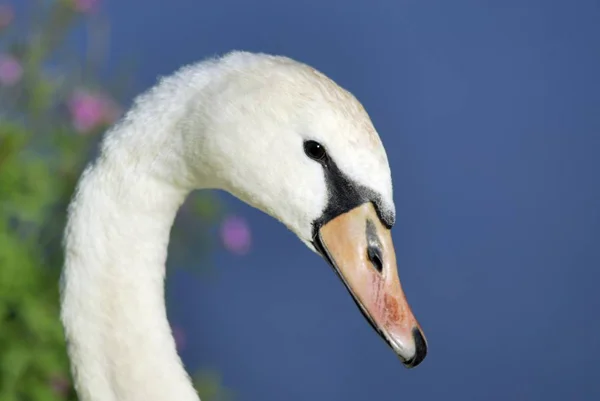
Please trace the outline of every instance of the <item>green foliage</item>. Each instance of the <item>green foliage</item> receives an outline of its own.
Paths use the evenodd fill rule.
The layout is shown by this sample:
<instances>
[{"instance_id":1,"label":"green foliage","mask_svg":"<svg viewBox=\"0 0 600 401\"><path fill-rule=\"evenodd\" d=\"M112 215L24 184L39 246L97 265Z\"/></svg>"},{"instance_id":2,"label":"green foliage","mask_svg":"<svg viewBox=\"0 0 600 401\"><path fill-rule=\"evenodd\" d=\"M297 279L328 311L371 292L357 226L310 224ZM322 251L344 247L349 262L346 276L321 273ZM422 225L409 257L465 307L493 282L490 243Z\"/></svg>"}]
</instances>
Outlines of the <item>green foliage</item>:
<instances>
[{"instance_id":1,"label":"green foliage","mask_svg":"<svg viewBox=\"0 0 600 401\"><path fill-rule=\"evenodd\" d=\"M61 198L66 184L49 164L30 150L33 142L31 132L24 127L3 119L0 123L0 373L0 401L73 399L73 395L65 388L58 391L53 387L54 382L68 377L68 368L64 347L63 333L58 318L58 277L60 270L60 264L47 264L45 256L48 252L59 253L59 241L53 249L40 246L46 222L50 220L51 207L67 200Z\"/></svg>"},{"instance_id":2,"label":"green foliage","mask_svg":"<svg viewBox=\"0 0 600 401\"><path fill-rule=\"evenodd\" d=\"M232 392L221 385L221 379L218 375L211 371L201 371L192 377L195 386L200 396L201 400L222 401L233 401L233 396Z\"/></svg>"},{"instance_id":3,"label":"green foliage","mask_svg":"<svg viewBox=\"0 0 600 401\"><path fill-rule=\"evenodd\" d=\"M0 5L0 401L52 401L77 399L69 380L69 370L59 313L58 280L62 263L61 241L65 218L65 210L79 175L92 154L103 130L117 118L120 112L116 92L100 91L96 88L110 88L111 83L99 79L101 63L93 45L103 41L93 29L88 29L88 57L81 59L68 46L70 35L105 22L89 5L99 1L61 0L30 3L29 16L14 21L10 6ZM196 195L187 201L173 233L172 246L176 254L188 245L189 238L193 235L195 250L200 237L206 254L214 245L208 241L208 228L217 221L221 213L217 203L208 195ZM195 382L204 401L228 399L215 375L197 375Z\"/></svg>"}]
</instances>

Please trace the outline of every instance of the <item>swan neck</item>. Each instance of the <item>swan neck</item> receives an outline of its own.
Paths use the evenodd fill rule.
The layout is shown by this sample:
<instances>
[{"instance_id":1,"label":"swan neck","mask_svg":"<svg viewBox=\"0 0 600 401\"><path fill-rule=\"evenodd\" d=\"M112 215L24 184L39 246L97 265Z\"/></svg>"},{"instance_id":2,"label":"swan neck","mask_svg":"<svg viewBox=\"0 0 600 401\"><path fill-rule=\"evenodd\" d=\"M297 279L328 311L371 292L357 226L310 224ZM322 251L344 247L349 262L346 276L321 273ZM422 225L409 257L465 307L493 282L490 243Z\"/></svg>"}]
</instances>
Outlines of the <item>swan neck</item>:
<instances>
[{"instance_id":1,"label":"swan neck","mask_svg":"<svg viewBox=\"0 0 600 401\"><path fill-rule=\"evenodd\" d=\"M164 294L165 265L170 231L178 209L188 192L146 173L131 174L127 169L119 169L119 161L109 157L101 157L82 177L70 208L65 236L65 264L62 281L62 318L65 329L75 384L80 398L85 401L148 401L174 399L181 401L198 401L198 397L178 355L166 313Z\"/></svg>"}]
</instances>

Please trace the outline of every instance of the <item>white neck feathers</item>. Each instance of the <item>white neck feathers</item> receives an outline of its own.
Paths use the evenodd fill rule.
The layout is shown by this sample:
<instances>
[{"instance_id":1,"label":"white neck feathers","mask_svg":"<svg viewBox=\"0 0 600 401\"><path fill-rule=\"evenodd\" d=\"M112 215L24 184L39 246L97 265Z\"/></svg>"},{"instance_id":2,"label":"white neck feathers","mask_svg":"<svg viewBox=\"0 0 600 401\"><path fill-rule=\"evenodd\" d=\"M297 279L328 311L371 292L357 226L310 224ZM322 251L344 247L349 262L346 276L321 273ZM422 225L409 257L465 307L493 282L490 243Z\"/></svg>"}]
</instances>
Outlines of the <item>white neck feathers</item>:
<instances>
[{"instance_id":1,"label":"white neck feathers","mask_svg":"<svg viewBox=\"0 0 600 401\"><path fill-rule=\"evenodd\" d=\"M177 210L186 193L162 183L141 177L140 181L117 183L114 177L103 175L102 161L88 172L82 180L70 211L70 217L66 235L66 260L63 278L63 301L62 317L66 331L76 384L82 400L122 401L129 400L194 400L198 399L180 362L166 315L163 284L169 234Z\"/></svg>"},{"instance_id":2,"label":"white neck feathers","mask_svg":"<svg viewBox=\"0 0 600 401\"><path fill-rule=\"evenodd\" d=\"M141 99L120 125L107 134L100 157L83 175L70 207L65 237L65 265L62 280L62 320L65 328L76 388L82 401L197 401L198 397L178 356L166 314L164 295L165 264L170 231L177 211L190 189L185 167L177 164L182 140L174 137L177 133L174 127L182 121L185 112L173 105L186 103L191 92L190 85L178 86L167 80ZM169 173L178 168L178 175Z\"/></svg>"}]
</instances>

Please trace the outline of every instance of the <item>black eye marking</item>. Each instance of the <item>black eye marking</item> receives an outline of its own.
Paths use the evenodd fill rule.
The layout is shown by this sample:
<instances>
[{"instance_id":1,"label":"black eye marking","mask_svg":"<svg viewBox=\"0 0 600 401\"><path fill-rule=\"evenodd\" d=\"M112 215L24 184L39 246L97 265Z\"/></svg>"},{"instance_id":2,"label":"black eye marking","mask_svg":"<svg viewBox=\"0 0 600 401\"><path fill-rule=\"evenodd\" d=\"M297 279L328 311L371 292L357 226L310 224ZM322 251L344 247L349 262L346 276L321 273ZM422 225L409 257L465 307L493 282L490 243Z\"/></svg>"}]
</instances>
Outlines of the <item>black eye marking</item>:
<instances>
[{"instance_id":1,"label":"black eye marking","mask_svg":"<svg viewBox=\"0 0 600 401\"><path fill-rule=\"evenodd\" d=\"M374 191L364 186L353 181L340 170L332 158L326 155L324 159L319 161L322 165L327 187L328 199L325 209L320 217L313 221L313 238L316 238L319 229L325 224L341 214L345 213L362 204L369 202L373 204L376 212L383 225L389 229L391 229L395 221L395 215L392 211L384 207L381 197Z\"/></svg>"},{"instance_id":2,"label":"black eye marking","mask_svg":"<svg viewBox=\"0 0 600 401\"><path fill-rule=\"evenodd\" d=\"M381 196L369 188L353 181L350 177L344 174L337 165L335 161L327 152L324 146L313 140L306 140L304 143L304 151L308 157L320 163L322 167L327 188L327 203L323 211L321 216L312 222L313 239L317 238L318 230L325 224L334 218L342 214L347 212L360 205L368 202L372 203L379 218L384 226L390 229L394 225L395 217L393 210L385 207ZM379 260L383 263L381 252L381 244L379 244ZM374 255L373 260L377 260Z\"/></svg>"},{"instance_id":3,"label":"black eye marking","mask_svg":"<svg viewBox=\"0 0 600 401\"><path fill-rule=\"evenodd\" d=\"M327 154L325 149L322 145L315 141L311 140L304 141L304 150L307 156L316 161L323 161L327 158Z\"/></svg>"},{"instance_id":4,"label":"black eye marking","mask_svg":"<svg viewBox=\"0 0 600 401\"><path fill-rule=\"evenodd\" d=\"M377 235L376 229L374 223L369 219L366 223L367 250L367 255L373 266L380 274L383 270L383 260L380 241Z\"/></svg>"}]
</instances>

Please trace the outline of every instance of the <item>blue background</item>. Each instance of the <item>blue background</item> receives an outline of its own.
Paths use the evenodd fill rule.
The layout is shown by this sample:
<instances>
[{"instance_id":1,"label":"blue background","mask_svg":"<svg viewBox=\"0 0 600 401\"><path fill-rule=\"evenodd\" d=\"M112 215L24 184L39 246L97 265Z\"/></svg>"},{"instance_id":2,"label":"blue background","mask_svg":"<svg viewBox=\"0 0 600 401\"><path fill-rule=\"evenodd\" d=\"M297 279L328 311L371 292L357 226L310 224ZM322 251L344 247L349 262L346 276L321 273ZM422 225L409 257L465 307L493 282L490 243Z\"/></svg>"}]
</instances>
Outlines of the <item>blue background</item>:
<instances>
[{"instance_id":1,"label":"blue background","mask_svg":"<svg viewBox=\"0 0 600 401\"><path fill-rule=\"evenodd\" d=\"M104 7L112 22L111 60L137 59L136 88L139 92L184 64L234 49L269 52L290 56L319 68L362 100L382 138L391 163L398 220L393 232L404 289L429 341L430 355L418 369L406 370L365 321L330 268L276 221L224 194L224 201L250 221L254 236L253 251L247 256L218 255L214 262L219 271L200 280L182 272L169 279L175 308L171 318L186 328L189 342L182 356L188 368L213 367L221 371L225 384L236 391L238 400L452 400L600 400L600 297L597 290L600 280L600 2L590 0L440 1L278 1L110 0Z\"/></svg>"}]
</instances>

